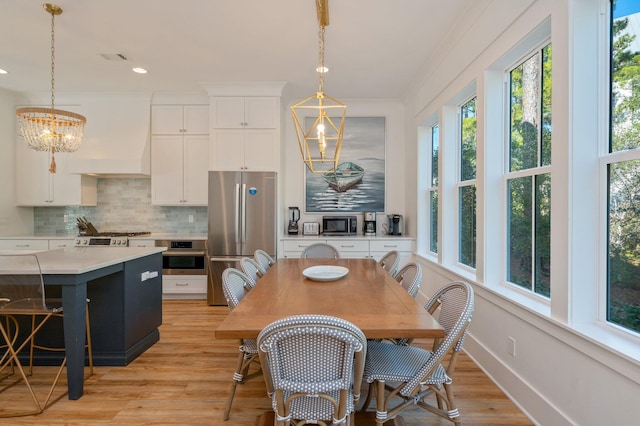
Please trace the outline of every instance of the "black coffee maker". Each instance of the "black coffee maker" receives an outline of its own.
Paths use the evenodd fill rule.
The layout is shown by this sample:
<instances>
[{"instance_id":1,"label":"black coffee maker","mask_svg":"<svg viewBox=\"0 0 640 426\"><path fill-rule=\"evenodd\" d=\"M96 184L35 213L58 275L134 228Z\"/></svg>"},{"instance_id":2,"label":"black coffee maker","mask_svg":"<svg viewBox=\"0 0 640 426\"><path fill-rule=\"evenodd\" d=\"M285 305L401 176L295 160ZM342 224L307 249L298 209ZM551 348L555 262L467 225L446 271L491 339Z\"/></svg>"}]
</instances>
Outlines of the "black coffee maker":
<instances>
[{"instance_id":1,"label":"black coffee maker","mask_svg":"<svg viewBox=\"0 0 640 426\"><path fill-rule=\"evenodd\" d=\"M289 207L289 211L288 234L291 235L297 235L299 230L298 223L298 222L300 218L300 211L298 207Z\"/></svg>"}]
</instances>

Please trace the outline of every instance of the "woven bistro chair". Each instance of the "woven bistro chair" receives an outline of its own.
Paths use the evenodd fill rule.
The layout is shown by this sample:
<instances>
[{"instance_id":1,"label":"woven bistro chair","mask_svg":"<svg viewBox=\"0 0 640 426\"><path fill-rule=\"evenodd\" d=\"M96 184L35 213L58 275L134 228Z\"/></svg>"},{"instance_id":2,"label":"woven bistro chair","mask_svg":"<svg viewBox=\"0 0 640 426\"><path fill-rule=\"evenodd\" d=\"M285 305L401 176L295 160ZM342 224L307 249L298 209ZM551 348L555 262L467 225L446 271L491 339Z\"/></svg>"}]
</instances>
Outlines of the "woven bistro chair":
<instances>
[{"instance_id":1,"label":"woven bistro chair","mask_svg":"<svg viewBox=\"0 0 640 426\"><path fill-rule=\"evenodd\" d=\"M397 271L394 277L412 297L416 297L422 283L422 270L420 265L415 262L410 262ZM386 338L384 339L377 339L377 341L385 341L400 345L409 345L413 339L401 338Z\"/></svg>"},{"instance_id":2,"label":"woven bistro chair","mask_svg":"<svg viewBox=\"0 0 640 426\"><path fill-rule=\"evenodd\" d=\"M266 272L254 259L247 257L243 257L240 261L240 265L242 270L245 274L251 281L251 287L255 286L257 282Z\"/></svg>"},{"instance_id":3,"label":"woven bistro chair","mask_svg":"<svg viewBox=\"0 0 640 426\"><path fill-rule=\"evenodd\" d=\"M37 256L32 254L0 255L0 301L0 317L0 333L5 351L0 360L0 374L13 375L17 369L19 375L18 382L23 381L34 404L33 411L8 412L1 409L0 417L13 417L37 414L41 413L67 393L65 392L52 399L53 393L66 364L67 358L63 356L43 403L38 397L29 379L33 374L34 348L61 352L65 349L35 344L35 340L45 325L53 318L63 316L62 300L47 298L42 274ZM88 309L85 318L86 323L88 355L91 375L93 372L93 364L91 346ZM29 371L27 374L18 356L18 354L29 345ZM27 331L20 331L20 325L29 324Z\"/></svg>"},{"instance_id":4,"label":"woven bistro chair","mask_svg":"<svg viewBox=\"0 0 640 426\"><path fill-rule=\"evenodd\" d=\"M278 320L265 327L258 336L258 348L268 392L272 397L272 406L275 413L275 424L281 426L304 423L325 424L353 424L351 417L359 398L367 347L365 337L361 330L353 324L337 317L321 315L297 315Z\"/></svg>"},{"instance_id":5,"label":"woven bistro chair","mask_svg":"<svg viewBox=\"0 0 640 426\"><path fill-rule=\"evenodd\" d=\"M366 382L370 383L369 392L361 410L366 410L375 395L376 403L376 423L381 424L396 417L405 408L417 406L429 411L455 423L460 423L460 414L455 403L452 388L453 377L458 357L462 349L466 331L472 317L474 306L473 288L468 284L463 282L453 282L442 287L430 300L425 307L427 311L434 312L439 308L438 320L444 329L446 336L442 339L435 339L432 351L410 346L397 345L374 341L368 341L368 351L364 375ZM436 404L427 401L427 396L435 394ZM445 368L444 362L451 352L448 363ZM400 397L401 402L389 407Z\"/></svg>"},{"instance_id":6,"label":"woven bistro chair","mask_svg":"<svg viewBox=\"0 0 640 426\"><path fill-rule=\"evenodd\" d=\"M260 265L265 272L275 263L275 259L270 256L266 251L259 249L254 252L254 258L256 262Z\"/></svg>"},{"instance_id":7,"label":"woven bistro chair","mask_svg":"<svg viewBox=\"0 0 640 426\"><path fill-rule=\"evenodd\" d=\"M223 291L231 312L240 301L253 287L253 283L250 277L240 270L232 267L224 269L222 275ZM238 290L228 293L224 292L225 288L225 280L234 287L229 289ZM244 291L239 291L240 287Z\"/></svg>"},{"instance_id":8,"label":"woven bistro chair","mask_svg":"<svg viewBox=\"0 0 640 426\"><path fill-rule=\"evenodd\" d=\"M308 246L303 250L301 254L301 258L329 258L336 259L340 258L339 252L332 246L328 244L324 243L316 243Z\"/></svg>"},{"instance_id":9,"label":"woven bistro chair","mask_svg":"<svg viewBox=\"0 0 640 426\"><path fill-rule=\"evenodd\" d=\"M422 268L418 263L414 262L410 262L404 266L396 273L394 277L412 297L416 297L421 286L422 282Z\"/></svg>"},{"instance_id":10,"label":"woven bistro chair","mask_svg":"<svg viewBox=\"0 0 640 426\"><path fill-rule=\"evenodd\" d=\"M382 257L378 263L393 277L397 273L400 261L399 254L396 250L392 250L387 253Z\"/></svg>"},{"instance_id":11,"label":"woven bistro chair","mask_svg":"<svg viewBox=\"0 0 640 426\"><path fill-rule=\"evenodd\" d=\"M240 339L238 348L239 352L237 365L233 377L232 385L224 412L223 419L228 420L237 385L262 374L261 368L249 374L249 370L252 364L259 365L257 345L255 339ZM228 268L223 271L222 278L223 291L228 304L229 311L233 311L247 293L252 287L250 283L250 279L242 272L234 268Z\"/></svg>"}]
</instances>

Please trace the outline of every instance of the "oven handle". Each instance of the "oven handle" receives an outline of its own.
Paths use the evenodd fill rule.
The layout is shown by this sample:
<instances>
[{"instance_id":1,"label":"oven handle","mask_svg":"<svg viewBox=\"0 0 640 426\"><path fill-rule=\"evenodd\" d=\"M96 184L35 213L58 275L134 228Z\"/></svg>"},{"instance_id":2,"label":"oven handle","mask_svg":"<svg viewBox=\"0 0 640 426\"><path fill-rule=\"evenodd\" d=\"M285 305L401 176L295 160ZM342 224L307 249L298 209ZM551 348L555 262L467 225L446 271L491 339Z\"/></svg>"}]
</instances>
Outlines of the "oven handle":
<instances>
[{"instance_id":1,"label":"oven handle","mask_svg":"<svg viewBox=\"0 0 640 426\"><path fill-rule=\"evenodd\" d=\"M166 251L161 254L164 256L206 256L206 255L205 251Z\"/></svg>"},{"instance_id":2,"label":"oven handle","mask_svg":"<svg viewBox=\"0 0 640 426\"><path fill-rule=\"evenodd\" d=\"M210 261L208 262L239 262L242 257L237 256L233 257L217 256L209 256L208 260Z\"/></svg>"}]
</instances>

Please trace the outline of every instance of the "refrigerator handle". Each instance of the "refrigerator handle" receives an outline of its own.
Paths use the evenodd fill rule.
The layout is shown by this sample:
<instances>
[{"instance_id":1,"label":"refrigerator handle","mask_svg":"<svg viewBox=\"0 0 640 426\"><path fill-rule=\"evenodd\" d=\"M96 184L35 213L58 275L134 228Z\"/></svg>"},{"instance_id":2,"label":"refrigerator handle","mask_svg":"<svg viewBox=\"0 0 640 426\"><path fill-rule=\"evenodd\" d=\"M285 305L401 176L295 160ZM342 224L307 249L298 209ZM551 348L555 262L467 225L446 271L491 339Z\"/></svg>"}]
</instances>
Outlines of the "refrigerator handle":
<instances>
[{"instance_id":1,"label":"refrigerator handle","mask_svg":"<svg viewBox=\"0 0 640 426\"><path fill-rule=\"evenodd\" d=\"M242 243L246 243L246 195L247 197L246 188L246 184L243 183L242 188L242 193L241 197L242 201L242 210L241 214L242 222L241 227L242 225Z\"/></svg>"},{"instance_id":2,"label":"refrigerator handle","mask_svg":"<svg viewBox=\"0 0 640 426\"><path fill-rule=\"evenodd\" d=\"M240 216L240 184L236 182L235 195L235 225L236 243L240 242L239 241L238 239L240 235L240 222L239 224Z\"/></svg>"}]
</instances>

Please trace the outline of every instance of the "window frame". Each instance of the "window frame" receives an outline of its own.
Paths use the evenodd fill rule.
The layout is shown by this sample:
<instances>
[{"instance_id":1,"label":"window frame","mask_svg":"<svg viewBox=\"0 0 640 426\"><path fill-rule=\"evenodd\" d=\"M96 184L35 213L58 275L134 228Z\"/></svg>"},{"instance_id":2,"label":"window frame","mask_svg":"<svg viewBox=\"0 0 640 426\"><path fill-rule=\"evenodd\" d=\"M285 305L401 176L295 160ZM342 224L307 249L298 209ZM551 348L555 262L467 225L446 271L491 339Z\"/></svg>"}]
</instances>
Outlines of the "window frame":
<instances>
[{"instance_id":1,"label":"window frame","mask_svg":"<svg viewBox=\"0 0 640 426\"><path fill-rule=\"evenodd\" d=\"M613 21L611 0L602 0L603 17L601 36L604 41L600 54L600 86L603 100L599 103L600 109L599 114L604 128L599 136L600 140L598 166L600 211L599 228L599 266L597 311L595 320L596 324L607 332L612 333L619 337L640 343L640 332L630 329L609 321L609 243L609 167L614 164L618 164L630 161L640 161L640 147L617 151L612 149L613 129L613 118L611 114L612 91L613 79L612 68L613 42L612 37Z\"/></svg>"},{"instance_id":2,"label":"window frame","mask_svg":"<svg viewBox=\"0 0 640 426\"><path fill-rule=\"evenodd\" d=\"M426 252L432 256L437 257L440 251L439 247L440 243L439 221L440 213L440 207L438 202L437 212L438 216L435 222L435 228L437 233L435 243L436 251L431 250L434 245L434 237L433 233L434 227L431 201L434 193L439 197L439 189L441 180L439 167L440 163L440 148L441 144L440 135L440 123L437 121L428 126L429 132L429 143L430 147L429 152L429 173L428 178L426 206L428 230L427 231L427 243ZM434 129L438 129L437 132L438 153L437 158L438 170L436 170L437 181L434 186L433 178L434 176L433 165L434 151L433 153L434 137Z\"/></svg>"},{"instance_id":3,"label":"window frame","mask_svg":"<svg viewBox=\"0 0 640 426\"><path fill-rule=\"evenodd\" d=\"M511 72L532 58L539 56L538 62L542 69L542 55L545 48L552 45L551 35L549 35L534 44L523 54L503 69L503 80L504 94L503 98L504 118L503 140L504 146L503 170L502 177L504 226L503 233L503 251L505 260L502 272L502 281L503 285L516 292L544 305L549 306L551 298L551 292L549 297L535 291L535 281L530 288L526 288L509 280L509 221L510 217L509 204L509 181L521 178L528 177L532 179L532 194L536 189L536 178L548 174L551 181L552 177L552 170L553 158L550 165L542 165L542 127L543 123L542 116L542 102L540 106L540 129L538 134L537 153L537 165L533 167L511 171L512 152L511 141L512 134L511 123L512 106L511 101ZM535 222L533 222L531 232L532 258L535 258L536 239L535 234ZM535 269L532 269L532 276L535 277ZM541 84L540 91L542 97L543 89ZM553 194L550 202L553 206ZM550 241L550 250L552 245ZM551 278L549 284L551 287Z\"/></svg>"},{"instance_id":4,"label":"window frame","mask_svg":"<svg viewBox=\"0 0 640 426\"><path fill-rule=\"evenodd\" d=\"M477 209L478 203L478 164L477 160L478 156L478 130L477 126L478 114L478 94L474 91L472 94L466 97L456 105L456 121L457 125L456 140L456 162L457 166L456 171L455 194L456 216L456 255L454 264L463 271L475 275L477 271L478 249L478 213ZM475 154L476 163L475 166L475 175L473 179L462 180L462 132L463 126L462 109L466 104L475 99L475 112L476 124L475 135L476 139ZM475 201L474 206L475 213L474 224L474 250L475 266L471 266L466 264L461 261L462 250L461 243L462 236L461 231L461 214L462 208L460 199L462 189L469 187L474 188L475 192L474 197Z\"/></svg>"}]
</instances>

